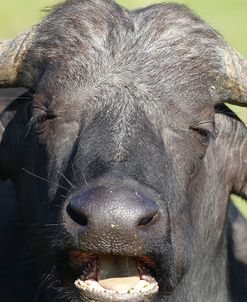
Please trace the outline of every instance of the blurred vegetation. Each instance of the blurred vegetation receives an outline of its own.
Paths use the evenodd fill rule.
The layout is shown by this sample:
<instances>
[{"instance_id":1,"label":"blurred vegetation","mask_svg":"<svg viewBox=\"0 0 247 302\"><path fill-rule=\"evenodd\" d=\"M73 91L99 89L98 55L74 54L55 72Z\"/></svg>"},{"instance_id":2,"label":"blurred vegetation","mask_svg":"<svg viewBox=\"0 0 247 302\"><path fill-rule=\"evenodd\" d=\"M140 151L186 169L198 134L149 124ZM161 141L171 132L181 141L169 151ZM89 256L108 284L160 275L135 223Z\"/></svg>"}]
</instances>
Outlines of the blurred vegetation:
<instances>
[{"instance_id":1,"label":"blurred vegetation","mask_svg":"<svg viewBox=\"0 0 247 302\"><path fill-rule=\"evenodd\" d=\"M205 20L221 33L230 44L246 57L247 57L247 39L246 35L247 21L246 15L247 13L247 0L209 0L205 1L193 0L171 0L171 2L177 2L186 4L191 8ZM0 0L0 40L6 38L10 38L20 33L33 24L37 23L45 15L45 11L60 1L56 0ZM118 2L127 8L132 9L138 7L143 7L155 3L169 1L135 0L118 0ZM231 107L247 124L247 109L236 108L237 107ZM247 218L247 203L245 203L238 198L237 203Z\"/></svg>"}]
</instances>

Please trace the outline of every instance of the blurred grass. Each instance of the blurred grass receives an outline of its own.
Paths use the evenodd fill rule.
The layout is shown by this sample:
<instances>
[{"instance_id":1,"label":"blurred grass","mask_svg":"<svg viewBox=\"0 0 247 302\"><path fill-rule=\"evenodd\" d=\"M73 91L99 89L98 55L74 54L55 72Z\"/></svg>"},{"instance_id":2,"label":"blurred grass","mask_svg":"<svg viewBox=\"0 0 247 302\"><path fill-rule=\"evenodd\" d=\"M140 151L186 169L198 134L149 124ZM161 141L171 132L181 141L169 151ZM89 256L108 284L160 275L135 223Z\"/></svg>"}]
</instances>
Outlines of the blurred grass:
<instances>
[{"instance_id":1,"label":"blurred grass","mask_svg":"<svg viewBox=\"0 0 247 302\"><path fill-rule=\"evenodd\" d=\"M205 1L193 0L170 0L173 2L185 3L223 35L228 42L241 53L247 58L247 36L246 32L247 24L247 0L209 0ZM6 38L10 38L23 31L40 20L46 14L43 10L48 8L59 2L58 0L0 0L0 40ZM132 9L138 7L143 7L155 3L169 1L135 0L118 0L118 2L127 8ZM239 116L243 120L247 123L247 109L230 106ZM247 203L238 198L235 198L235 202L247 218Z\"/></svg>"},{"instance_id":2,"label":"blurred grass","mask_svg":"<svg viewBox=\"0 0 247 302\"><path fill-rule=\"evenodd\" d=\"M41 17L45 15L43 11L44 9L53 5L56 3L56 0L0 0L0 39L5 38L9 38L17 34L22 32L36 22L41 19Z\"/></svg>"}]
</instances>

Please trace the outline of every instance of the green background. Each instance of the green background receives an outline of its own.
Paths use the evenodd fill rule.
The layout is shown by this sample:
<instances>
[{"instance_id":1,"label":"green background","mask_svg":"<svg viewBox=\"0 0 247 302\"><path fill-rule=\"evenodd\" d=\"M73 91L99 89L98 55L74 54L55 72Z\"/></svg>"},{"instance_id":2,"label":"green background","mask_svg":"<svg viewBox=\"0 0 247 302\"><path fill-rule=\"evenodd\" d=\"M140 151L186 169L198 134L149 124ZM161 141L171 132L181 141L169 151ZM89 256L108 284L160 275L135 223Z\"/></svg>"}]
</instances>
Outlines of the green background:
<instances>
[{"instance_id":1,"label":"green background","mask_svg":"<svg viewBox=\"0 0 247 302\"><path fill-rule=\"evenodd\" d=\"M176 0L171 2L177 2L186 4L222 34L230 44L247 58L247 35L246 31L247 27L247 0ZM59 2L58 0L0 0L0 40L12 37L23 31L40 20L46 15L45 11L53 5ZM133 8L146 6L150 4L168 1L136 0L132 1L124 0L120 0L117 2L128 8ZM232 107L243 120L247 123L247 109ZM247 218L247 204L243 200L237 199L236 203L242 210Z\"/></svg>"}]
</instances>

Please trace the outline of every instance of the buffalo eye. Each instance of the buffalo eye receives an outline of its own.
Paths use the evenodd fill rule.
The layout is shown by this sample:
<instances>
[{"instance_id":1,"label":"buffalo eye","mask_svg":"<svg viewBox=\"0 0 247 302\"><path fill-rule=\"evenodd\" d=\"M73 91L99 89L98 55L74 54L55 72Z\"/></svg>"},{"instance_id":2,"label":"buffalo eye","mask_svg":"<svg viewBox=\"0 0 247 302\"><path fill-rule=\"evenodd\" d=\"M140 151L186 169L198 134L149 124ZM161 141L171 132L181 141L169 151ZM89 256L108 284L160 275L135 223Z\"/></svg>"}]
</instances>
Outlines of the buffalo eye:
<instances>
[{"instance_id":1,"label":"buffalo eye","mask_svg":"<svg viewBox=\"0 0 247 302\"><path fill-rule=\"evenodd\" d=\"M210 140L214 138L215 136L215 126L214 122L202 122L200 123L199 123L194 126L190 127L191 133L194 138L203 146L207 146Z\"/></svg>"},{"instance_id":2,"label":"buffalo eye","mask_svg":"<svg viewBox=\"0 0 247 302\"><path fill-rule=\"evenodd\" d=\"M35 117L35 121L36 123L40 123L44 122L48 120L54 119L56 116L54 114L47 112L42 114L41 114Z\"/></svg>"},{"instance_id":3,"label":"buffalo eye","mask_svg":"<svg viewBox=\"0 0 247 302\"><path fill-rule=\"evenodd\" d=\"M56 118L57 116L47 109L40 106L35 105L34 107L33 105L33 111L32 115L33 115L29 123L29 126L34 126L34 127L38 133L42 133L46 129L47 125L47 121L48 122Z\"/></svg>"}]
</instances>

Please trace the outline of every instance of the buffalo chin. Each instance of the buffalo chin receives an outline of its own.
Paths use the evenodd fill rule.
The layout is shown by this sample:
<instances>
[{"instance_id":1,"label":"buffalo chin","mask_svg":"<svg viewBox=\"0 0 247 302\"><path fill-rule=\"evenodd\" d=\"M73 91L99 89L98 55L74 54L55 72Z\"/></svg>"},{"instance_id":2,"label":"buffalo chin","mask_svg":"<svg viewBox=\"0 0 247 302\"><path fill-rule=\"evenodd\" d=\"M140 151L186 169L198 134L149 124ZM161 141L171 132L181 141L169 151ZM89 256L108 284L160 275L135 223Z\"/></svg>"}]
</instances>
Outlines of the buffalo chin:
<instances>
[{"instance_id":1,"label":"buffalo chin","mask_svg":"<svg viewBox=\"0 0 247 302\"><path fill-rule=\"evenodd\" d=\"M101 255L84 253L80 251L69 251L68 256L68 263L74 278L74 286L78 289L80 294L93 301L106 302L140 302L150 300L158 291L159 287L157 282L153 276L152 276L155 269L155 262L149 257L134 257L114 255Z\"/></svg>"}]
</instances>

